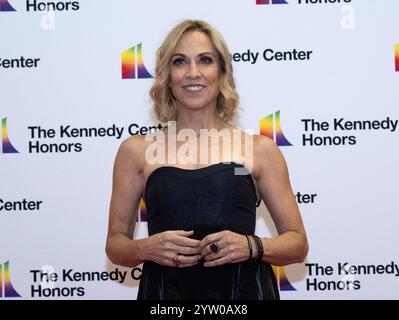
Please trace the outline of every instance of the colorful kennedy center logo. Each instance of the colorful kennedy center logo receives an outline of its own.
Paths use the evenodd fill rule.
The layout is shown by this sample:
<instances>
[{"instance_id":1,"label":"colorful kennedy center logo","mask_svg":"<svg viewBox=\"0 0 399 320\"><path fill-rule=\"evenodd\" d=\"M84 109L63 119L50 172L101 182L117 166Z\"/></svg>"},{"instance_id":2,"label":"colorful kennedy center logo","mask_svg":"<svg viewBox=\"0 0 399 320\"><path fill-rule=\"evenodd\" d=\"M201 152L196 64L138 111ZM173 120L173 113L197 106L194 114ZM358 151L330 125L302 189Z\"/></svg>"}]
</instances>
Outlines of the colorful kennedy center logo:
<instances>
[{"instance_id":1,"label":"colorful kennedy center logo","mask_svg":"<svg viewBox=\"0 0 399 320\"><path fill-rule=\"evenodd\" d=\"M11 143L8 135L7 124L7 118L3 118L2 121L2 153L6 154L7 153L18 153L18 152Z\"/></svg>"},{"instance_id":2,"label":"colorful kennedy center logo","mask_svg":"<svg viewBox=\"0 0 399 320\"><path fill-rule=\"evenodd\" d=\"M271 114L265 117L260 120L260 134L265 136L275 141L275 143L279 146L292 146L292 145L284 135L281 128L280 117L280 111Z\"/></svg>"},{"instance_id":3,"label":"colorful kennedy center logo","mask_svg":"<svg viewBox=\"0 0 399 320\"><path fill-rule=\"evenodd\" d=\"M287 4L289 3L285 0L256 0L256 4L259 5L278 4Z\"/></svg>"},{"instance_id":4,"label":"colorful kennedy center logo","mask_svg":"<svg viewBox=\"0 0 399 320\"><path fill-rule=\"evenodd\" d=\"M122 79L144 79L153 78L153 76L149 73L144 65L142 54L142 42L136 46L134 46L127 50L123 52L121 57L122 63ZM135 56L137 51L137 57Z\"/></svg>"},{"instance_id":5,"label":"colorful kennedy center logo","mask_svg":"<svg viewBox=\"0 0 399 320\"><path fill-rule=\"evenodd\" d=\"M8 0L0 0L0 12L11 12L16 11L10 4Z\"/></svg>"},{"instance_id":6,"label":"colorful kennedy center logo","mask_svg":"<svg viewBox=\"0 0 399 320\"><path fill-rule=\"evenodd\" d=\"M137 222L147 222L148 220L147 215L147 211L144 199L142 197L140 200L139 210L137 218Z\"/></svg>"},{"instance_id":7,"label":"colorful kennedy center logo","mask_svg":"<svg viewBox=\"0 0 399 320\"><path fill-rule=\"evenodd\" d=\"M8 261L3 264L0 264L0 297L10 298L21 297L21 296L14 288L11 282L10 278L9 261ZM3 282L4 284L4 289L3 286Z\"/></svg>"},{"instance_id":8,"label":"colorful kennedy center logo","mask_svg":"<svg viewBox=\"0 0 399 320\"><path fill-rule=\"evenodd\" d=\"M297 291L289 281L287 277L283 266L276 266L272 265L273 269L277 282L278 286L280 291Z\"/></svg>"}]
</instances>

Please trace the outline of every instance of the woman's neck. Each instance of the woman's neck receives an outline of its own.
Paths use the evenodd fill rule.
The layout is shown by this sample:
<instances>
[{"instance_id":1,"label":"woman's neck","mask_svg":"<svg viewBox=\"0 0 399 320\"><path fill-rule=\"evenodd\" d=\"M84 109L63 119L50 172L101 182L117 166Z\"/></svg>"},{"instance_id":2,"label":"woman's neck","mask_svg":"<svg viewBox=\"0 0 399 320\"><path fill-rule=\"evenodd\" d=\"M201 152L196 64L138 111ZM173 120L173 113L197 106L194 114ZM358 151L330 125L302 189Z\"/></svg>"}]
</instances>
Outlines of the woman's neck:
<instances>
[{"instance_id":1,"label":"woman's neck","mask_svg":"<svg viewBox=\"0 0 399 320\"><path fill-rule=\"evenodd\" d=\"M220 130L227 127L227 123L217 116L215 110L209 109L204 110L192 111L188 111L184 112L184 111L179 112L176 122L176 132L178 132L182 129L191 129L195 131L197 135L200 134L200 130L207 129L213 129Z\"/></svg>"}]
</instances>

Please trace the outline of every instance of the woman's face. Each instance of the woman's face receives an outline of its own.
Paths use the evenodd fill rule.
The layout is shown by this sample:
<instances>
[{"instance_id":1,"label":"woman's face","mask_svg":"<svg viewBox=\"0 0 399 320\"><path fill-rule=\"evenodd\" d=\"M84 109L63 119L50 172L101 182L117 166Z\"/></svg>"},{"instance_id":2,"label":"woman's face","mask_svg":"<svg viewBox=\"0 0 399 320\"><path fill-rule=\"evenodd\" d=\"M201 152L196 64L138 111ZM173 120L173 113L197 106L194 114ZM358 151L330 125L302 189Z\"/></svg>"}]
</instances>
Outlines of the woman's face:
<instances>
[{"instance_id":1,"label":"woman's face","mask_svg":"<svg viewBox=\"0 0 399 320\"><path fill-rule=\"evenodd\" d=\"M211 106L216 107L216 101L220 91L219 86L219 60L218 55L207 35L201 32L195 31L184 33L178 42L171 59L170 66L171 89L175 98L179 104L191 110L199 110Z\"/></svg>"}]
</instances>

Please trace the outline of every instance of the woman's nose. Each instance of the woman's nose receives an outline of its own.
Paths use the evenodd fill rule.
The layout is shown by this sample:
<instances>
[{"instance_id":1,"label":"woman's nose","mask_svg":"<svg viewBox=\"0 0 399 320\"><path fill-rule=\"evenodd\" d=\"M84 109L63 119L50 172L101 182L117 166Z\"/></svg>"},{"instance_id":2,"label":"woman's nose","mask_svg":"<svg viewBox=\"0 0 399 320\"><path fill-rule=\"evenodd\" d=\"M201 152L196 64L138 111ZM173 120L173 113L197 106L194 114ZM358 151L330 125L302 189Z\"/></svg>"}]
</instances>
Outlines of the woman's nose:
<instances>
[{"instance_id":1,"label":"woman's nose","mask_svg":"<svg viewBox=\"0 0 399 320\"><path fill-rule=\"evenodd\" d=\"M189 68L187 74L188 77L191 78L195 78L199 76L200 76L200 72L196 62L195 63L194 61L190 63Z\"/></svg>"}]
</instances>

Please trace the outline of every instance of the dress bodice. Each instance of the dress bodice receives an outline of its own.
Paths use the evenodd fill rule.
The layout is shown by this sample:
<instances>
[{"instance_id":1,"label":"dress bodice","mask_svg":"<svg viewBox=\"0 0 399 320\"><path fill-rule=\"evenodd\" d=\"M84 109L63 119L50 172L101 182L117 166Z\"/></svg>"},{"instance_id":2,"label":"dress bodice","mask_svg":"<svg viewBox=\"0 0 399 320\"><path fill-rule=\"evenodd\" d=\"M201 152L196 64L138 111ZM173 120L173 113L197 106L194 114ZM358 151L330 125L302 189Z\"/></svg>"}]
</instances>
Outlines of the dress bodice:
<instances>
[{"instance_id":1,"label":"dress bodice","mask_svg":"<svg viewBox=\"0 0 399 320\"><path fill-rule=\"evenodd\" d=\"M242 164L232 163L218 163L198 169L189 169L167 166L157 168L148 177L145 190L145 200L148 218L148 231L150 235L164 231L180 229L198 231L194 233L194 238L202 238L204 233L217 229L227 229L244 234L254 234L256 215L256 190L251 175Z\"/></svg>"},{"instance_id":2,"label":"dress bodice","mask_svg":"<svg viewBox=\"0 0 399 320\"><path fill-rule=\"evenodd\" d=\"M198 169L186 169L168 166L160 167L154 170L147 179L144 196L147 211L148 231L150 236L154 234L169 230L194 230L193 238L200 240L210 233L227 230L242 234L253 234L255 230L256 214L256 189L251 175L242 164L232 163L218 163ZM250 300L278 299L279 295L274 275L270 264L262 262L245 262L230 264L226 264L216 267L204 267L203 260L191 267L179 268L160 265L150 261L146 261L143 266L138 295L138 299L165 300L195 300L199 299L232 300L252 299Z\"/></svg>"}]
</instances>

